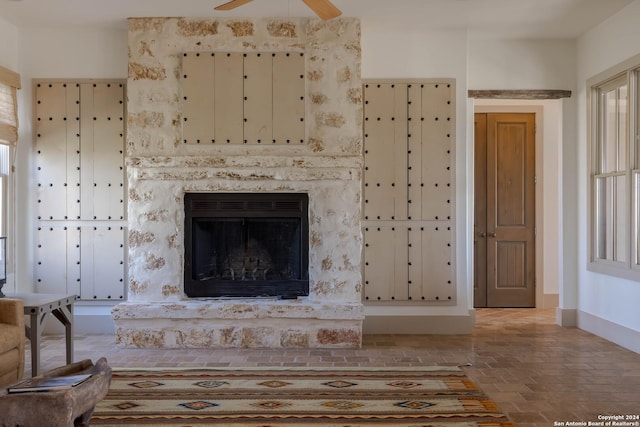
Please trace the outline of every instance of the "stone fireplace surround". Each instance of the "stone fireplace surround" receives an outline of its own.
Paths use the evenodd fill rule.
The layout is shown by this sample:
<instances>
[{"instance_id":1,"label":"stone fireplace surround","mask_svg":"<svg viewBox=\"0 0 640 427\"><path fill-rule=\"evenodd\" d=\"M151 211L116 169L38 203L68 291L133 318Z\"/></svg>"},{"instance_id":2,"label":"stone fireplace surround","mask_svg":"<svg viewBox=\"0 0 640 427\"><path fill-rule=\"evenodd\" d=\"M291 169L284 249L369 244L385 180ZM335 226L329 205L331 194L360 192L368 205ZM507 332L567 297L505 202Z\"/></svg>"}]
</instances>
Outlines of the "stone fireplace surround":
<instances>
[{"instance_id":1,"label":"stone fireplace surround","mask_svg":"<svg viewBox=\"0 0 640 427\"><path fill-rule=\"evenodd\" d=\"M360 75L360 24L355 18L324 21L313 19L237 19L197 20L181 18L131 18L129 22L129 67L127 112L128 116L126 165L128 180L128 300L112 308L117 344L126 347L357 347L361 345L363 320L361 262L362 241L360 221L362 158L362 95ZM184 223L183 199L186 192L306 192L309 197L309 264L310 296L296 300L187 298L183 291ZM180 56L189 51L304 51L306 60L306 143L289 146L231 146L183 144L181 136Z\"/></svg>"}]
</instances>

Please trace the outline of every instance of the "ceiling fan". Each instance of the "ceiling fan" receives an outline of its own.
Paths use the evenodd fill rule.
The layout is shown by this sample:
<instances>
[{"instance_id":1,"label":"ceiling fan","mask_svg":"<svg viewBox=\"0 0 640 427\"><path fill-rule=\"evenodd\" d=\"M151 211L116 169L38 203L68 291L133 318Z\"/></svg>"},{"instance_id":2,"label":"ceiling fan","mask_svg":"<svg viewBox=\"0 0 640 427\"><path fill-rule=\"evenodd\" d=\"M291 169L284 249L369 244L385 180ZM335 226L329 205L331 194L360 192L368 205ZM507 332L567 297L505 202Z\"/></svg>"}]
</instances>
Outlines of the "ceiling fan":
<instances>
[{"instance_id":1,"label":"ceiling fan","mask_svg":"<svg viewBox=\"0 0 640 427\"><path fill-rule=\"evenodd\" d=\"M342 12L333 4L328 0L301 0L320 17L325 20L331 19L341 15ZM253 0L233 0L213 8L216 10L225 11L234 9L252 1Z\"/></svg>"}]
</instances>

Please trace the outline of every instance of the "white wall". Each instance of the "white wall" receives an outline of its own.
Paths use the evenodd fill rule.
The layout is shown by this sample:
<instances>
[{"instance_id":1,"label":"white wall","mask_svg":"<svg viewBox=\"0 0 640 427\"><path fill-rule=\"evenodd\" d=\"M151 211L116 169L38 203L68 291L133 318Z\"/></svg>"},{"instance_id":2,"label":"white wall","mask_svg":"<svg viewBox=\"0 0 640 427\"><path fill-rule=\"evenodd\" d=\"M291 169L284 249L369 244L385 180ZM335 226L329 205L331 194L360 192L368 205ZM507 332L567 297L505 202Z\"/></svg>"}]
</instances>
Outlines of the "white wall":
<instances>
[{"instance_id":1,"label":"white wall","mask_svg":"<svg viewBox=\"0 0 640 427\"><path fill-rule=\"evenodd\" d=\"M473 90L504 89L548 89L571 90L575 87L575 42L571 40L533 40L501 39L477 37L470 33L469 40L469 88Z\"/></svg>"},{"instance_id":2,"label":"white wall","mask_svg":"<svg viewBox=\"0 0 640 427\"><path fill-rule=\"evenodd\" d=\"M458 86L457 185L458 231L459 295L466 294L466 303L458 302L457 311L472 307L472 273L471 235L473 216L473 134L466 129L473 129L473 103L467 103L466 89L556 89L573 91L572 98L559 101L515 102L501 101L480 103L495 109L503 107L542 109L543 144L540 155L541 195L541 229L543 246L539 254L542 262L538 306L551 306L559 299L561 307L577 308L575 245L575 183L576 158L574 154L576 143L575 123L576 109L576 42L572 40L522 40L479 37L463 30L432 30L389 22L362 22L362 78L407 78L456 77ZM428 309L429 314L438 313L433 309Z\"/></svg>"},{"instance_id":3,"label":"white wall","mask_svg":"<svg viewBox=\"0 0 640 427\"><path fill-rule=\"evenodd\" d=\"M640 283L599 274L587 271L587 185L588 181L587 156L587 121L586 102L587 90L586 81L591 77L616 65L640 53L640 25L640 0L636 0L616 15L588 32L579 39L577 51L578 65L577 71L578 75L578 153L579 164L578 173L578 202L580 207L578 216L579 232L578 246L579 250L578 263L578 326L609 339L635 351L640 353L640 317L638 309L640 298Z\"/></svg>"},{"instance_id":4,"label":"white wall","mask_svg":"<svg viewBox=\"0 0 640 427\"><path fill-rule=\"evenodd\" d=\"M17 268L21 278L18 284L19 290L24 292L33 291L33 249L34 239L33 226L35 196L34 192L32 154L33 135L32 122L32 78L127 78L127 30L107 30L84 27L73 28L19 28L20 54L19 60L22 72L22 93L24 101L20 107L21 115L21 139L23 143L18 156L18 179L17 194L20 195L17 208L20 213L17 218L17 233L21 238L17 248L18 262Z\"/></svg>"},{"instance_id":5,"label":"white wall","mask_svg":"<svg viewBox=\"0 0 640 427\"><path fill-rule=\"evenodd\" d=\"M85 27L71 28L18 28L16 37L19 41L19 52L18 59L22 80L21 100L19 100L21 142L16 161L17 199L16 234L21 237L16 241L17 273L17 291L28 292L34 290L33 248L35 244L34 225L35 186L33 179L32 79L39 78L126 78L128 57L127 50L127 30L108 30ZM76 316L89 316L76 321L75 330L79 333L91 331L98 332L109 332L113 330L109 307L103 306L76 304L75 312ZM49 322L46 330L58 332L58 322Z\"/></svg>"},{"instance_id":6,"label":"white wall","mask_svg":"<svg viewBox=\"0 0 640 427\"><path fill-rule=\"evenodd\" d=\"M562 123L556 127L548 118L544 120L545 144L549 138L556 139L555 133L560 132L555 141L546 149L547 155L553 144L557 142L561 161L555 166L547 164L553 160L545 160L543 179L545 183L543 215L544 223L552 228L544 228L543 283L545 293L552 292L557 289L559 293L559 306L561 310L575 310L577 306L577 290L576 231L577 197L575 192L577 163L575 152L576 148L576 131L575 122L577 101L576 90L576 42L572 40L526 40L479 37L469 34L469 88L474 90L503 89L547 89L572 90L572 96L561 101L556 121L561 117ZM567 326L575 326L575 321L559 318L558 323ZM556 263L548 256L547 247L558 256ZM548 187L550 181L559 185L558 192ZM557 226L558 232L555 237L551 234Z\"/></svg>"},{"instance_id":7,"label":"white wall","mask_svg":"<svg viewBox=\"0 0 640 427\"><path fill-rule=\"evenodd\" d=\"M19 67L18 54L18 32L17 28L0 17L0 40L3 40L0 44L0 65L17 72Z\"/></svg>"},{"instance_id":8,"label":"white wall","mask_svg":"<svg viewBox=\"0 0 640 427\"><path fill-rule=\"evenodd\" d=\"M467 35L465 30L432 30L416 24L411 25L390 21L363 20L361 24L362 30L362 79L387 78L407 79L412 78L456 78L456 109L457 113L456 130L456 251L457 274L456 281L458 288L457 304L453 307L365 307L366 316L378 315L389 316L396 314L407 316L469 316L469 310L473 308L471 279L472 263L469 231L472 220L468 196L472 176L473 150L469 148L467 134L468 123L467 88ZM440 324L441 331L445 331L445 325Z\"/></svg>"},{"instance_id":9,"label":"white wall","mask_svg":"<svg viewBox=\"0 0 640 427\"><path fill-rule=\"evenodd\" d=\"M126 78L128 58L127 45L127 29L98 29L91 27L72 27L70 28L29 28L21 29L20 34L23 67L30 72L30 78Z\"/></svg>"},{"instance_id":10,"label":"white wall","mask_svg":"<svg viewBox=\"0 0 640 427\"><path fill-rule=\"evenodd\" d=\"M599 326L588 326L589 316L634 331L640 331L640 320L634 302L640 301L640 284L586 272L586 134L585 83L587 78L640 52L637 42L640 38L640 0L638 0L608 21L581 37L577 44L577 56L574 42L562 40L534 41L486 39L477 38L463 30L431 30L388 22L362 21L362 78L421 78L454 77L457 81L457 218L459 229L457 240L459 304L453 309L440 308L443 312L463 314L471 305L471 248L465 243L472 241L469 233L472 223L471 199L473 160L472 141L466 130L472 123L473 108L468 106L466 95L468 89L567 89L576 91L572 98L563 101L562 154L563 162L560 174L564 201L563 216L559 223L562 261L558 274L564 280L559 285L561 307L584 312L581 326L596 330ZM23 87L31 94L30 79L35 77L124 78L127 74L127 30L100 30L87 28L44 29L32 28L16 30L0 21L0 36L4 37L0 49L0 64L7 66L16 66L23 76ZM25 244L31 246L31 211L21 206L22 221L18 234L29 237ZM20 156L20 176L30 176L30 160ZM27 195L32 187L22 179L18 194ZM29 258L23 258L21 270L31 271L32 265ZM21 104L21 117L31 118L30 108L25 114L26 103ZM33 136L20 133L22 141L31 141ZM28 126L26 119L21 119L23 125ZM31 100L30 95L21 99Z\"/></svg>"},{"instance_id":11,"label":"white wall","mask_svg":"<svg viewBox=\"0 0 640 427\"><path fill-rule=\"evenodd\" d=\"M471 240L467 233L468 226L467 199L468 177L466 172L473 160L467 157L466 119L467 115L466 94L466 31L431 31L416 27L412 29L399 25L391 25L387 22L362 22L362 78L377 78L386 77L405 78L454 77L457 81L457 115L461 118L457 123L457 177L457 201L459 232L457 237L459 298L457 307L432 308L429 312L433 314L451 314L468 316L468 310L472 304L469 300L469 268L470 251L465 242ZM31 100L30 79L35 78L124 78L127 74L127 30L103 30L88 28L30 28L21 30L20 37L23 54L21 60L26 71L23 77ZM33 243L32 222L33 202L30 198L28 206L23 207L25 220L20 233L29 237L28 241ZM95 312L104 315L104 307L78 306L75 314ZM32 255L25 253L22 258L23 269L30 274L32 280ZM20 194L30 194L32 182L25 182ZM25 159L24 168L31 172L30 161ZM24 139L31 141L33 136L30 132ZM404 49L396 49L399 43L403 45ZM423 310L412 314L424 314ZM30 118L31 109L29 104L28 114Z\"/></svg>"},{"instance_id":12,"label":"white wall","mask_svg":"<svg viewBox=\"0 0 640 427\"><path fill-rule=\"evenodd\" d=\"M362 25L362 78L427 78L454 77L457 82L457 145L456 154L457 264L458 304L454 307L431 307L427 309L401 309L404 314L460 315L465 317L472 306L472 267L471 244L472 217L473 141L467 131L474 115L467 102L467 89L551 88L572 89L573 81L567 70L574 70L572 42L562 41L526 41L478 39L469 36L465 30L432 30L417 26L408 26L387 21L373 21L363 20ZM25 29L21 34L24 55L22 60L30 78L54 77L78 77L82 78L125 77L127 72L126 30L96 30L88 28L52 29ZM549 292L554 292L553 282L548 280ZM518 79L510 78L516 72Z\"/></svg>"}]
</instances>

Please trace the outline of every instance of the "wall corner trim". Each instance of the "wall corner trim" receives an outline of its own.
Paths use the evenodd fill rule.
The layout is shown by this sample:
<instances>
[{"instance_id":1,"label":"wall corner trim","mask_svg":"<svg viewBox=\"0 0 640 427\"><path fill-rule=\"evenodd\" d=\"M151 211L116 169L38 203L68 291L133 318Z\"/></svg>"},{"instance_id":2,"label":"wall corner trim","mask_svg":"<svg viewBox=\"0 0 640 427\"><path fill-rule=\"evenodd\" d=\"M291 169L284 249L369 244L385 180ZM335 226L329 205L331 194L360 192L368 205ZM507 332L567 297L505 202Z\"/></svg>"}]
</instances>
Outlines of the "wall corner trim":
<instances>
[{"instance_id":1,"label":"wall corner trim","mask_svg":"<svg viewBox=\"0 0 640 427\"><path fill-rule=\"evenodd\" d=\"M556 307L556 324L563 327L577 327L577 309L564 309L560 307Z\"/></svg>"}]
</instances>

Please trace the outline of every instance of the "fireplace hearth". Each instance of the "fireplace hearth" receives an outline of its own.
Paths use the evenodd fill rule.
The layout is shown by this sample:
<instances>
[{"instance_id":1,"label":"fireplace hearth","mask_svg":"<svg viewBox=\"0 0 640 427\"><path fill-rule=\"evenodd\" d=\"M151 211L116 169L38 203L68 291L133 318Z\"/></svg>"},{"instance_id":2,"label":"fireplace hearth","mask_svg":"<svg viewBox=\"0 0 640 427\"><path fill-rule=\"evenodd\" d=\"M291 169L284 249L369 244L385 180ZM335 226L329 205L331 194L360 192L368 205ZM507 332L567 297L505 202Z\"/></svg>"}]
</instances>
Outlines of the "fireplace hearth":
<instances>
[{"instance_id":1,"label":"fireplace hearth","mask_svg":"<svg viewBox=\"0 0 640 427\"><path fill-rule=\"evenodd\" d=\"M190 297L264 297L295 298L309 295L308 252L308 195L303 193L187 193L184 200L185 212L185 254L184 277L185 294Z\"/></svg>"}]
</instances>

